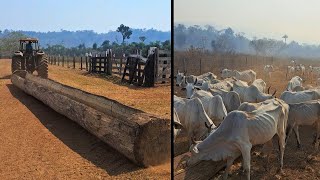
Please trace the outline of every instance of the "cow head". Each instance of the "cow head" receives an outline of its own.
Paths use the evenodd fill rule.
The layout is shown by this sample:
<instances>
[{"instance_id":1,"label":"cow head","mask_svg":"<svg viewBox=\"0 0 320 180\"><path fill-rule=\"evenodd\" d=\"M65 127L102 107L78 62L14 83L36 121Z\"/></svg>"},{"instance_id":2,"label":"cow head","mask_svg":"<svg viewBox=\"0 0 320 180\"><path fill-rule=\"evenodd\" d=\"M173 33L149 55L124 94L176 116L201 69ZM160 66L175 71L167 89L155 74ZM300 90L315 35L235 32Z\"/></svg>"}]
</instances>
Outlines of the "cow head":
<instances>
[{"instance_id":1,"label":"cow head","mask_svg":"<svg viewBox=\"0 0 320 180\"><path fill-rule=\"evenodd\" d=\"M183 81L185 78L185 77L184 73L180 73L179 70L176 76L176 86L180 86Z\"/></svg>"},{"instance_id":2,"label":"cow head","mask_svg":"<svg viewBox=\"0 0 320 180\"><path fill-rule=\"evenodd\" d=\"M233 71L228 69L223 69L221 72L221 76L223 79L232 77L233 75Z\"/></svg>"},{"instance_id":3,"label":"cow head","mask_svg":"<svg viewBox=\"0 0 320 180\"><path fill-rule=\"evenodd\" d=\"M187 161L187 166L191 166L198 163L201 159L200 159L202 154L198 149L198 144L199 144L203 141L195 141L195 139L193 138L191 138L192 145L190 146L189 151L190 153L191 151L191 156Z\"/></svg>"},{"instance_id":4,"label":"cow head","mask_svg":"<svg viewBox=\"0 0 320 180\"><path fill-rule=\"evenodd\" d=\"M197 83L197 78L194 83L187 83L187 86L185 87L186 91L186 98L190 99L193 94L194 94L196 90L200 90L200 88L194 85L198 84Z\"/></svg>"},{"instance_id":5,"label":"cow head","mask_svg":"<svg viewBox=\"0 0 320 180\"><path fill-rule=\"evenodd\" d=\"M215 124L212 124L208 125L206 121L205 124L204 122L206 129L207 127L207 136L206 137L209 135L216 126L213 125Z\"/></svg>"}]
</instances>

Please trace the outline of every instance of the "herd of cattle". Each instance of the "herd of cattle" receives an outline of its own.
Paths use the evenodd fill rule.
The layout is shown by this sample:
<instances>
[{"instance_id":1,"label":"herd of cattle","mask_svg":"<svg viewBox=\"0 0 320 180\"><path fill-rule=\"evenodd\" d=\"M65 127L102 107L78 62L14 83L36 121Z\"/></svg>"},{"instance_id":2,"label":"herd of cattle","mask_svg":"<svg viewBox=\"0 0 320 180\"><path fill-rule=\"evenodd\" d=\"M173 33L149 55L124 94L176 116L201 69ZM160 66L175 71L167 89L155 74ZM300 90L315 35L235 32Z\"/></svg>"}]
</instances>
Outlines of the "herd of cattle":
<instances>
[{"instance_id":1,"label":"herd of cattle","mask_svg":"<svg viewBox=\"0 0 320 180\"><path fill-rule=\"evenodd\" d=\"M292 77L288 84L286 89L279 98L275 97L276 91L271 94L270 89L262 79L256 79L256 73L252 70L240 71L225 69L220 72L221 80L214 74L210 72L197 76L191 75L187 76L183 73L179 72L176 76L176 85L186 92L185 98L174 95L174 138L182 131L186 131L189 141L191 156L187 163L188 167L202 160L211 160L215 161L226 160L227 164L224 178L227 178L230 168L234 161L238 156L242 155L243 159L242 165L248 179L250 179L250 153L252 147L259 144L270 145L273 137L277 133L280 153L280 170L282 172L284 151L287 139L293 130L296 135L298 148L301 146L298 129L299 125L316 125L316 136L314 140L316 150L318 149L320 133L320 88L308 86L304 87L302 78L298 76ZM271 78L271 74L274 70L271 64L264 67L265 78ZM302 65L294 66L293 71L304 69ZM318 68L311 68L314 72L318 72Z\"/></svg>"}]
</instances>

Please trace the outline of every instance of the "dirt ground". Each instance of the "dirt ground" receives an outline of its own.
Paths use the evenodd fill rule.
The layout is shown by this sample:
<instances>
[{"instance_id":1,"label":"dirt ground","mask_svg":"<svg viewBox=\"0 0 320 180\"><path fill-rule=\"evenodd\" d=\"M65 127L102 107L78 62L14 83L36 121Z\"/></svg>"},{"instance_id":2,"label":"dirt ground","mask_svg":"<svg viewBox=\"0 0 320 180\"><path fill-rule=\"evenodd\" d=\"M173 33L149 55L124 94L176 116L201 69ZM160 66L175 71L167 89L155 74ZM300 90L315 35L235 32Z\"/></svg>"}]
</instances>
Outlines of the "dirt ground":
<instances>
[{"instance_id":1,"label":"dirt ground","mask_svg":"<svg viewBox=\"0 0 320 180\"><path fill-rule=\"evenodd\" d=\"M284 174L276 173L279 166L278 155L278 151L276 150L273 151L269 166L270 169L268 171L266 166L267 162L266 158L262 156L260 147L255 148L251 153L252 156L251 161L251 179L261 179L265 180L274 179L320 179L320 153L316 153L312 144L313 138L313 133L315 133L315 128L310 126L303 126L299 128L299 129L302 146L302 149L298 149L296 144L295 136L293 132L290 137L287 145L285 150L284 159L284 165L283 170ZM276 67L275 71L272 75L272 80L264 80L267 82L267 86L271 85L271 89L270 92L277 90L276 96L279 97L281 93L285 90L288 80L286 80L285 74L286 70L284 65L280 67ZM241 160L238 159L232 167L230 179L245 179L245 176L242 175L240 168L241 164ZM265 79L262 73L262 67L255 67L251 68L257 72L257 78L261 78ZM180 90L179 87L175 87L175 94L179 96L185 97L185 92ZM222 179L222 175L224 172L224 168L220 172L213 177L208 177L208 179ZM315 82L311 83L311 78L304 76L305 81L304 85L310 84L316 87ZM212 71L217 75L219 75L219 71ZM203 171L210 171L210 169L203 169Z\"/></svg>"},{"instance_id":2,"label":"dirt ground","mask_svg":"<svg viewBox=\"0 0 320 180\"><path fill-rule=\"evenodd\" d=\"M135 165L122 155L89 133L79 125L54 111L39 101L23 92L11 84L10 79L10 60L6 60L0 59L0 179L112 179L170 179L170 163L154 167L142 168ZM63 72L58 68L50 66L49 70L50 78L58 80L60 73L64 78L62 81L66 83L70 82L74 86L82 86L87 89L92 83L100 82L101 84L109 82L106 80L88 76L84 76L73 70L63 70ZM138 102L134 101L129 103L148 112L162 114L171 114L167 107L158 111L154 109L144 109L138 105ZM108 84L101 87L92 87L92 92L98 92L104 89L107 93L111 88ZM110 94L117 94L114 88L113 92L109 91ZM85 80L91 80L85 85ZM76 85L80 81L82 85ZM163 87L163 91L167 88L169 87ZM129 86L127 91L130 91Z\"/></svg>"},{"instance_id":3,"label":"dirt ground","mask_svg":"<svg viewBox=\"0 0 320 180\"><path fill-rule=\"evenodd\" d=\"M129 106L142 110L146 112L150 113L170 119L171 89L169 83L163 84L156 84L156 86L152 88L147 88L130 85L126 83L121 83L121 78L117 76L108 77L104 76L94 75L90 74L85 71L75 70L64 67L53 65L49 65L49 78L56 81L91 93L96 94L110 98Z\"/></svg>"}]
</instances>

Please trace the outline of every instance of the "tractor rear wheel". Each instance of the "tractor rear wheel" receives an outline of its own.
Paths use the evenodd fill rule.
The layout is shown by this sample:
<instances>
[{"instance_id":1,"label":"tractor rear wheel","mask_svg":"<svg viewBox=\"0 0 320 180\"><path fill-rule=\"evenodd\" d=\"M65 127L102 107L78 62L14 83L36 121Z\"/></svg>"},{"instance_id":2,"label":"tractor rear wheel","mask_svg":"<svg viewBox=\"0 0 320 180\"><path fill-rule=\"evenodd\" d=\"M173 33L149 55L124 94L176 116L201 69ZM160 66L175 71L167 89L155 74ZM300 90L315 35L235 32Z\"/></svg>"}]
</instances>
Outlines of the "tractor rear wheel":
<instances>
[{"instance_id":1,"label":"tractor rear wheel","mask_svg":"<svg viewBox=\"0 0 320 180\"><path fill-rule=\"evenodd\" d=\"M48 77L48 63L47 56L43 56L39 57L39 67L38 65L37 70L38 76L40 76L42 78L47 79Z\"/></svg>"},{"instance_id":2,"label":"tractor rear wheel","mask_svg":"<svg viewBox=\"0 0 320 180\"><path fill-rule=\"evenodd\" d=\"M22 58L23 57L17 56L13 56L12 59L11 68L11 72L13 73L17 70L21 70Z\"/></svg>"}]
</instances>

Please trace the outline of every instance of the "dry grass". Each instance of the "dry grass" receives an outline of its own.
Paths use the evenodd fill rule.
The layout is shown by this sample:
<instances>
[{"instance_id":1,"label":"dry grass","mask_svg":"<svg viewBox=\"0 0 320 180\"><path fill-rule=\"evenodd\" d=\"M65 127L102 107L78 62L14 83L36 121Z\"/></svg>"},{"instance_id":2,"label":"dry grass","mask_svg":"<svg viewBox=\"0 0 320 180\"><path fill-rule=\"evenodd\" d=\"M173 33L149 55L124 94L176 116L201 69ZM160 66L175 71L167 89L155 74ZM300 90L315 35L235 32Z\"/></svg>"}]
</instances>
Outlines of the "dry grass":
<instances>
[{"instance_id":1,"label":"dry grass","mask_svg":"<svg viewBox=\"0 0 320 180\"><path fill-rule=\"evenodd\" d=\"M171 100L170 95L171 93L170 84L156 84L156 86L151 88L139 87L122 83L120 77L116 76L108 77L109 76L96 75L88 74L87 72L78 70L70 69L58 66L50 65L49 68L49 78L61 83L77 88L81 89L85 91L107 97L115 100L126 105L139 109L146 112L170 119L170 114Z\"/></svg>"},{"instance_id":2,"label":"dry grass","mask_svg":"<svg viewBox=\"0 0 320 180\"><path fill-rule=\"evenodd\" d=\"M311 126L300 127L300 136L303 148L304 149L297 149L294 132L290 137L285 150L284 159L284 166L283 168L284 174L277 173L277 168L279 167L278 154L277 150L274 151L270 160L269 167L270 167L269 172L266 168L266 159L261 157L261 149L259 148L252 151L251 166L251 179L291 179L289 180L297 179L320 179L320 154L315 152L312 144L315 128ZM274 59L273 63L275 67L275 71L272 75L272 80L266 80L263 75L263 68L264 64L272 64L268 59L259 59L262 61L252 59L248 60L248 65L243 65L244 61L239 57L233 60L229 59L228 61L222 62L223 58L219 59L207 56L206 58L202 57L202 67L206 67L205 72L210 71L219 76L220 74L220 70L224 68L230 68L239 70L252 69L257 72L257 78L263 78L269 87L271 84L271 92L277 90L276 96L279 97L282 92L286 89L288 79L286 79L286 66L289 65L289 59L278 60ZM241 175L241 171L240 167L241 163L241 159L235 162L231 169L231 175L229 179L244 179ZM190 66L186 66L189 74L199 74L199 66ZM310 64L320 66L320 61L299 60L298 64L302 63L306 65ZM311 78L306 76L302 76L305 81L303 85L309 85L316 86L315 81L311 82ZM185 91L181 91L179 87L175 87L174 93L185 98ZM223 170L222 170L213 177L207 179L222 179ZM182 66L182 59L175 58L175 62L179 63L174 65L176 68ZM192 58L185 55L187 64L192 63ZM210 171L210 169L203 169L203 171ZM220 66L224 64L226 66Z\"/></svg>"}]
</instances>

